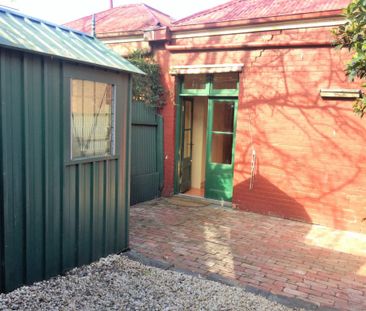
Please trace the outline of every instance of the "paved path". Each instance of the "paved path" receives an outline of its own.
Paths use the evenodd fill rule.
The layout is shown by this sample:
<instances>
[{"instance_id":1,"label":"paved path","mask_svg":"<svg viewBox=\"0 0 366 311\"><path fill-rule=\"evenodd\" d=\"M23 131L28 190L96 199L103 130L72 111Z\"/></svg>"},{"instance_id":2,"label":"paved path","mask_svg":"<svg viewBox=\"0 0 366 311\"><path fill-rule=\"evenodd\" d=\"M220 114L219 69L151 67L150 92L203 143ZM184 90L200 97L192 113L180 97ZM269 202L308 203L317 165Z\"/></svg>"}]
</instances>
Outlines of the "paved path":
<instances>
[{"instance_id":1,"label":"paved path","mask_svg":"<svg viewBox=\"0 0 366 311\"><path fill-rule=\"evenodd\" d=\"M243 285L249 285L276 294L298 298L323 306L336 308L342 310L366 310L366 235L343 231L334 230L320 226L314 226L297 222L229 209L175 197L170 199L159 199L137 205L131 208L130 234L130 244L132 249L152 259L163 260L173 264L178 268L185 269L205 275L214 273L239 282Z\"/></svg>"}]
</instances>

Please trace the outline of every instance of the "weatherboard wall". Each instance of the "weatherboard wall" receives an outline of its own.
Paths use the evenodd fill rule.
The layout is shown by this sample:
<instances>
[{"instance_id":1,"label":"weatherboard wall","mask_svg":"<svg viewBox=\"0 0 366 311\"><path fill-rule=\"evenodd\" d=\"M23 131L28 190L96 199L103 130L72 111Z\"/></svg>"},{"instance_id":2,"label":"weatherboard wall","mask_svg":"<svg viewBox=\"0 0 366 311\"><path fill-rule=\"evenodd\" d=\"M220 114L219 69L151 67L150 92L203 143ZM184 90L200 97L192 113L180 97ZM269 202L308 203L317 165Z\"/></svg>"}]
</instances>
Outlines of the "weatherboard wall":
<instances>
[{"instance_id":1,"label":"weatherboard wall","mask_svg":"<svg viewBox=\"0 0 366 311\"><path fill-rule=\"evenodd\" d=\"M24 284L28 284L60 274L74 267L89 263L109 254L124 251L128 246L128 227L129 177L128 138L129 106L129 75L62 61L39 55L34 55L0 48L0 94L1 104L0 167L2 175L0 182L0 261L0 291L10 291ZM70 129L70 96L69 81L70 77L98 79L111 82L116 86L116 156L86 161L70 161L69 139Z\"/></svg>"}]
</instances>

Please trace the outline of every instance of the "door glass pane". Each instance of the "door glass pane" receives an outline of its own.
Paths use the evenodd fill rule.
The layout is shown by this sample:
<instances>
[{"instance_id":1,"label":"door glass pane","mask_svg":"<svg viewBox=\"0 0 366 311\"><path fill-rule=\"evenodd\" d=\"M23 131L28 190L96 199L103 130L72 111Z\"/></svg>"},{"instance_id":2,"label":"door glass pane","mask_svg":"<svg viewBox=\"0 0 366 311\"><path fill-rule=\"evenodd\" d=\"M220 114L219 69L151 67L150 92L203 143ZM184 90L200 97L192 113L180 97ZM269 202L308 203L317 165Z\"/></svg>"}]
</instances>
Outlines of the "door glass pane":
<instances>
[{"instance_id":1,"label":"door glass pane","mask_svg":"<svg viewBox=\"0 0 366 311\"><path fill-rule=\"evenodd\" d=\"M184 133L184 158L190 158L191 156L191 130L185 130Z\"/></svg>"},{"instance_id":2,"label":"door glass pane","mask_svg":"<svg viewBox=\"0 0 366 311\"><path fill-rule=\"evenodd\" d=\"M239 79L239 74L236 72L231 72L227 73L223 73L215 74L213 76L213 88L214 90L231 89L237 89L237 83Z\"/></svg>"},{"instance_id":3,"label":"door glass pane","mask_svg":"<svg viewBox=\"0 0 366 311\"><path fill-rule=\"evenodd\" d=\"M192 102L188 100L184 102L184 134L183 157L186 158L190 158L191 156L191 150L192 144L191 146L192 131L191 126L192 128Z\"/></svg>"},{"instance_id":4,"label":"door glass pane","mask_svg":"<svg viewBox=\"0 0 366 311\"><path fill-rule=\"evenodd\" d=\"M185 75L184 77L183 88L186 89L205 89L206 87L206 75L204 74L195 74L193 75Z\"/></svg>"},{"instance_id":5,"label":"door glass pane","mask_svg":"<svg viewBox=\"0 0 366 311\"><path fill-rule=\"evenodd\" d=\"M234 122L234 103L232 102L215 102L213 106L213 124L212 129L213 131L226 132L233 132Z\"/></svg>"},{"instance_id":6,"label":"door glass pane","mask_svg":"<svg viewBox=\"0 0 366 311\"><path fill-rule=\"evenodd\" d=\"M184 129L189 129L191 128L192 120L192 102L190 101L186 101L184 104L184 114L185 118L184 125Z\"/></svg>"},{"instance_id":7,"label":"door glass pane","mask_svg":"<svg viewBox=\"0 0 366 311\"><path fill-rule=\"evenodd\" d=\"M231 164L232 162L232 155L233 135L231 134L222 134L212 133L211 155L211 162L215 163L226 164Z\"/></svg>"}]
</instances>

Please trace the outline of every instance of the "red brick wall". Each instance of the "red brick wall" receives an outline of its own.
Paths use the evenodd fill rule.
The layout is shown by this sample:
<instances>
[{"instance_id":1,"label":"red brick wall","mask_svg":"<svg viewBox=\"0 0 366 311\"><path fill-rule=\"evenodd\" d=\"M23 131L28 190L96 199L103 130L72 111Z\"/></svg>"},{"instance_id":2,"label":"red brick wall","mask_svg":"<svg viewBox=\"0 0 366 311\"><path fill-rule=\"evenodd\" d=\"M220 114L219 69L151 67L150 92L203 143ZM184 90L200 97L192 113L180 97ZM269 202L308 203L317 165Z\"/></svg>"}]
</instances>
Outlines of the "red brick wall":
<instances>
[{"instance_id":1,"label":"red brick wall","mask_svg":"<svg viewBox=\"0 0 366 311\"><path fill-rule=\"evenodd\" d=\"M323 100L319 94L320 88L352 87L344 75L344 59L349 58L346 53L327 48L308 49L266 50L260 56L250 53L251 66L246 66L242 79L242 92L239 105L233 201L242 209L273 215L302 220L342 229L364 230L366 224L361 221L366 215L366 191L364 187L366 183L366 123L355 116L352 111L352 101ZM252 148L257 152L257 165L253 191L249 189L250 167Z\"/></svg>"},{"instance_id":2,"label":"red brick wall","mask_svg":"<svg viewBox=\"0 0 366 311\"><path fill-rule=\"evenodd\" d=\"M170 66L177 65L243 63L245 67L241 75L236 143L233 202L241 209L305 221L343 229L366 231L366 222L361 221L366 217L366 120L361 120L352 113L352 101L332 100L322 99L319 94L320 88L350 88L359 86L350 84L344 74L344 66L349 56L346 51L338 51L329 47L319 48L268 49L247 51L216 51L180 53L171 53L162 50L156 53L157 58L162 66L164 74L164 82L171 95L162 111L165 121L165 196L173 193L175 116L174 79L167 73ZM202 44L263 41L284 42L304 40L309 41L332 39L328 28L267 32L223 37L219 36L177 40L171 44ZM257 154L257 161L253 190L249 189L251 155L254 147Z\"/></svg>"},{"instance_id":3,"label":"red brick wall","mask_svg":"<svg viewBox=\"0 0 366 311\"><path fill-rule=\"evenodd\" d=\"M169 75L170 57L169 52L164 49L155 49L154 51L155 57L161 67L163 85L166 92L166 103L164 107L160 112L164 120L164 155L165 159L164 166L164 183L163 196L170 196L174 194L174 173L175 151L175 114L176 116L175 105L176 96L175 87L175 77Z\"/></svg>"}]
</instances>

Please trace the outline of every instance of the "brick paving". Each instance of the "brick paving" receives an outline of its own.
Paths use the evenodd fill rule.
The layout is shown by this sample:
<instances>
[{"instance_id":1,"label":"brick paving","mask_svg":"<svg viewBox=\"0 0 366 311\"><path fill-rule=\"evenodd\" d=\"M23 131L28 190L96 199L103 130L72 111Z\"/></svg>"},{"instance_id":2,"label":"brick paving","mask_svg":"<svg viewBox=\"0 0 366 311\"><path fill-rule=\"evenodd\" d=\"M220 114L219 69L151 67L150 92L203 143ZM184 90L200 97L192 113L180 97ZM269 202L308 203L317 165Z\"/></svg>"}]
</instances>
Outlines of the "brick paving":
<instances>
[{"instance_id":1,"label":"brick paving","mask_svg":"<svg viewBox=\"0 0 366 311\"><path fill-rule=\"evenodd\" d=\"M335 230L324 227L234 210L213 205L201 204L198 200L175 198L169 199L163 198L137 205L131 208L130 219L130 245L132 249L149 258L166 261L181 269L187 269L203 275L218 274L226 278L235 280L244 285L249 285L272 293L309 301L323 307L331 307L342 310L366 310L366 234Z\"/></svg>"}]
</instances>

